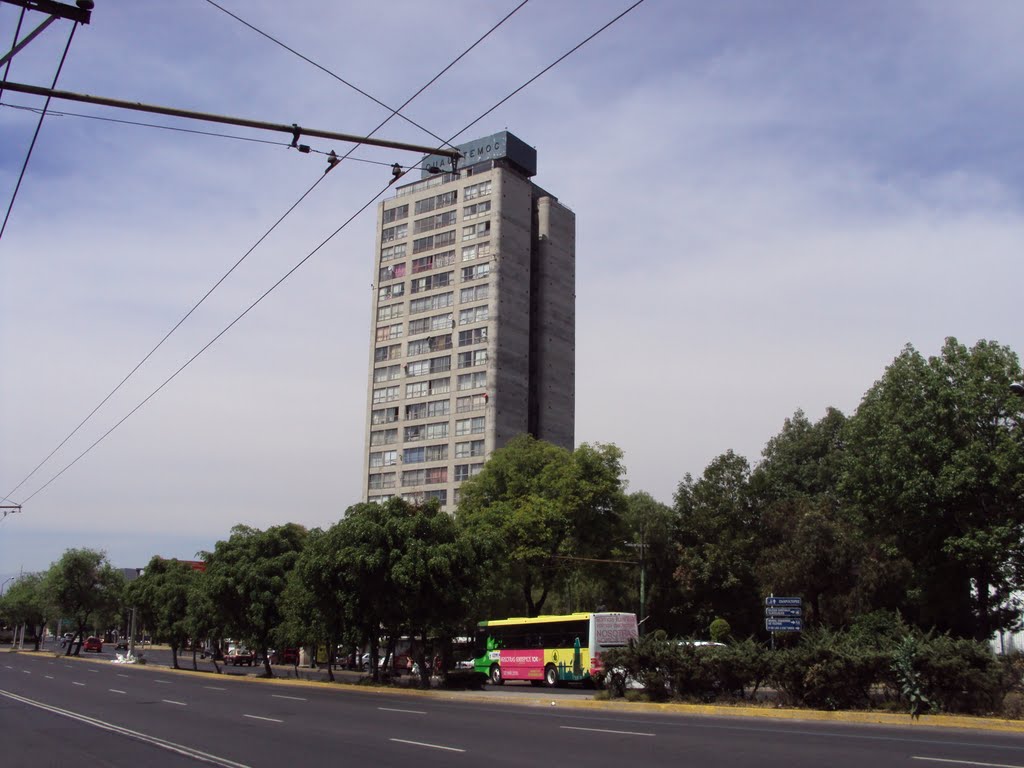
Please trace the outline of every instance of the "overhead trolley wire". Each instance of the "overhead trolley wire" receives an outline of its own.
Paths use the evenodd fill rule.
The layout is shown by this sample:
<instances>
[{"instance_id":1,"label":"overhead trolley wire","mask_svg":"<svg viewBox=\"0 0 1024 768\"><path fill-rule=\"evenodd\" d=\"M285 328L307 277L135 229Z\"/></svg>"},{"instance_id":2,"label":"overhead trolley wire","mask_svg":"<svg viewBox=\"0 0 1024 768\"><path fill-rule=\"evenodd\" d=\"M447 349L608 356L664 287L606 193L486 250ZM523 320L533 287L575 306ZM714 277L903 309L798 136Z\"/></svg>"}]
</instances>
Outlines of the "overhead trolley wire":
<instances>
[{"instance_id":1,"label":"overhead trolley wire","mask_svg":"<svg viewBox=\"0 0 1024 768\"><path fill-rule=\"evenodd\" d=\"M238 259L235 263L203 296L164 336L126 376L121 381L111 392L106 395L103 399L54 449L24 478L18 484L15 488L9 491L8 495L13 494L26 482L60 450L92 417L128 381L166 341L195 311L224 281L266 238L314 189L325 177L326 173L319 177L315 183L264 233L242 257ZM391 115L370 132L370 137L374 134L402 109L409 104L435 82L460 60L481 42L492 33L525 4L529 0L524 0L519 5L493 26L483 35L464 51L402 104L398 109L393 111ZM355 144L346 154L340 158L339 162L349 157L353 151L359 147ZM372 200L357 213L357 215L376 199L382 192L374 196ZM232 326L229 326L210 342L211 344ZM235 320L232 325L236 322L256 304L254 304ZM139 404L129 415L129 416L143 404ZM43 488L39 488L32 496L36 495ZM58 474L62 474L66 469L70 468L70 464L68 466ZM117 427L122 422L118 422L111 430ZM46 485L56 479L55 475ZM205 346L197 355L202 353L206 348ZM169 378L161 387L170 382ZM101 441L109 432L100 437ZM159 389L148 396L152 397ZM170 378L174 378L181 369ZM198 133L207 133L198 131L190 131ZM90 446L86 451L87 452L94 446ZM394 183L393 179L388 186ZM256 303L262 300L262 296ZM130 121L118 121L121 122L132 122ZM189 129L178 129L181 130L191 130ZM329 165L329 169L334 167ZM84 457L84 453L79 458ZM317 250L324 244L322 243Z\"/></svg>"},{"instance_id":2,"label":"overhead trolley wire","mask_svg":"<svg viewBox=\"0 0 1024 768\"><path fill-rule=\"evenodd\" d=\"M2 239L29 162L51 99L51 97L47 96L19 175L5 215L3 223L0 227L0 239ZM76 30L79 25L76 21L72 27L50 89L55 89Z\"/></svg>"},{"instance_id":3,"label":"overhead trolley wire","mask_svg":"<svg viewBox=\"0 0 1024 768\"><path fill-rule=\"evenodd\" d=\"M23 506L61 476L148 402L277 288L370 206L394 184L393 179L379 191L312 250L308 253L216 335L145 398L76 457L23 501ZM448 145L467 130L583 46L644 2L644 0L638 0L625 10L539 72L472 121L447 141L442 140L441 147Z\"/></svg>"},{"instance_id":4,"label":"overhead trolley wire","mask_svg":"<svg viewBox=\"0 0 1024 768\"><path fill-rule=\"evenodd\" d=\"M27 9L25 6L22 6L14 34L12 45L12 50L17 47L20 34L20 32ZM3 79L5 81L8 79L11 63L13 59L8 59L5 64ZM2 96L4 86L0 85L0 96Z\"/></svg>"},{"instance_id":5,"label":"overhead trolley wire","mask_svg":"<svg viewBox=\"0 0 1024 768\"><path fill-rule=\"evenodd\" d=\"M396 113L404 120L442 143L442 147L446 143L443 139L411 119L399 113L400 108L394 109L320 64L306 56L222 6L213 0L207 0L208 3L253 31L281 47L327 74L331 77L383 107L391 112L393 117Z\"/></svg>"}]
</instances>

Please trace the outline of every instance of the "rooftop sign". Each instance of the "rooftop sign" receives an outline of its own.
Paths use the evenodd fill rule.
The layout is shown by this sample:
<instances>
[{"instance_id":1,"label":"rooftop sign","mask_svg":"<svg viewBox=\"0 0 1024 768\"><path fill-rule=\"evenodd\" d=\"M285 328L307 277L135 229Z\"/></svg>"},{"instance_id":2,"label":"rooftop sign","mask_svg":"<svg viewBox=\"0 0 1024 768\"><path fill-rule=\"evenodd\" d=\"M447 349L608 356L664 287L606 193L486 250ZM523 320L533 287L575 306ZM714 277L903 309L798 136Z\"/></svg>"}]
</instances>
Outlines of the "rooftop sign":
<instances>
[{"instance_id":1,"label":"rooftop sign","mask_svg":"<svg viewBox=\"0 0 1024 768\"><path fill-rule=\"evenodd\" d=\"M455 146L464 155L458 162L459 168L490 160L506 159L530 177L536 174L536 150L508 131L503 131L498 133ZM451 159L440 155L429 155L422 163L421 178L426 178L436 172L448 173L452 171Z\"/></svg>"}]
</instances>

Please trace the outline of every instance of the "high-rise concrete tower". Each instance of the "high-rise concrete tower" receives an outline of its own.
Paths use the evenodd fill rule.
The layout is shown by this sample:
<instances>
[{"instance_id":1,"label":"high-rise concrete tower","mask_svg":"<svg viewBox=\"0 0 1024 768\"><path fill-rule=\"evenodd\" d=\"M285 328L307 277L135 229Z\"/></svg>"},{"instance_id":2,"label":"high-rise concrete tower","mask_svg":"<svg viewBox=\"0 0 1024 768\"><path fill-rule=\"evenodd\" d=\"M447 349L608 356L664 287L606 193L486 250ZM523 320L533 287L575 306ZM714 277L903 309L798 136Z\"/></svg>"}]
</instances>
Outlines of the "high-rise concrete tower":
<instances>
[{"instance_id":1,"label":"high-rise concrete tower","mask_svg":"<svg viewBox=\"0 0 1024 768\"><path fill-rule=\"evenodd\" d=\"M575 215L530 179L536 174L536 151L506 131L458 146L464 157L454 173L448 158L428 157L420 180L397 187L395 196L379 204L364 469L364 497L375 502L399 495L415 503L434 498L453 512L461 482L479 472L486 458L520 432L572 449L574 445L575 347Z\"/></svg>"}]
</instances>

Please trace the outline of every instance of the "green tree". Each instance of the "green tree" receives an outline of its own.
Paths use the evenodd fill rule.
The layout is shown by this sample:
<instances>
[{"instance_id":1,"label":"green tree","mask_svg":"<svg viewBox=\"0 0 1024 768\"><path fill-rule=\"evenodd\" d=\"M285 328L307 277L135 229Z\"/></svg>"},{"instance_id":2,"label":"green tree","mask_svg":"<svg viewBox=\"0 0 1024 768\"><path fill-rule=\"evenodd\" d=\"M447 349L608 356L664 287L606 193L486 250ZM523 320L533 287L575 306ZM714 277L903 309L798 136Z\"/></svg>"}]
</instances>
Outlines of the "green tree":
<instances>
[{"instance_id":1,"label":"green tree","mask_svg":"<svg viewBox=\"0 0 1024 768\"><path fill-rule=\"evenodd\" d=\"M753 568L759 545L757 516L751 502L748 484L750 471L748 461L730 450L712 460L698 481L687 474L678 487L675 498L679 529L679 559L675 575L681 591L680 610L684 632L688 634L702 633L717 616L726 619L739 637L756 632L760 616L760 601Z\"/></svg>"},{"instance_id":2,"label":"green tree","mask_svg":"<svg viewBox=\"0 0 1024 768\"><path fill-rule=\"evenodd\" d=\"M103 624L116 616L120 608L125 584L123 575L111 566L103 552L83 548L66 550L59 560L51 566L44 578L45 589L48 599L62 615L75 623L76 631L74 640L68 643L65 655L78 655L86 629L91 625Z\"/></svg>"},{"instance_id":3,"label":"green tree","mask_svg":"<svg viewBox=\"0 0 1024 768\"><path fill-rule=\"evenodd\" d=\"M43 574L24 574L12 583L0 600L0 614L13 624L24 624L32 628L35 638L34 650L38 652L49 615L53 612L45 589Z\"/></svg>"},{"instance_id":4,"label":"green tree","mask_svg":"<svg viewBox=\"0 0 1024 768\"><path fill-rule=\"evenodd\" d=\"M846 418L838 409L830 408L821 420L813 424L801 410L785 421L782 431L770 440L762 454L762 461L751 474L750 485L752 500L758 511L763 540L756 561L756 573L762 594L798 595L804 598L806 624L824 623L838 628L848 622L857 608L857 575L866 552L861 531L849 518L849 513L839 501L838 486L841 476Z\"/></svg>"},{"instance_id":5,"label":"green tree","mask_svg":"<svg viewBox=\"0 0 1024 768\"><path fill-rule=\"evenodd\" d=\"M209 597L220 616L227 634L245 643L263 657L266 676L273 677L268 652L276 631L283 621L282 597L289 575L300 555L307 536L306 530L297 524L289 523L263 531L243 525L235 526L228 540L217 542L213 551L200 553L207 565L204 585Z\"/></svg>"},{"instance_id":6,"label":"green tree","mask_svg":"<svg viewBox=\"0 0 1024 768\"><path fill-rule=\"evenodd\" d=\"M552 592L566 580L565 561L607 554L610 546L625 539L621 518L625 505L622 483L622 452L613 445L582 445L573 452L521 434L493 454L479 474L462 485L457 517L459 524L470 536L482 539L492 565L489 576L489 592L497 598L507 593L507 587L514 584L528 616L538 616Z\"/></svg>"},{"instance_id":7,"label":"green tree","mask_svg":"<svg viewBox=\"0 0 1024 768\"><path fill-rule=\"evenodd\" d=\"M635 492L628 495L623 518L626 534L625 555L636 559L638 566L630 568L629 581L635 585L640 619L647 619L643 626L648 630L660 628L677 635L682 629L676 609L679 601L679 586L673 575L678 565L677 536L677 514L671 506L657 501L647 492Z\"/></svg>"},{"instance_id":8,"label":"green tree","mask_svg":"<svg viewBox=\"0 0 1024 768\"><path fill-rule=\"evenodd\" d=\"M395 546L391 551L390 581L403 615L405 632L421 641L415 645L414 654L424 686L428 685L431 666L424 657L430 636L449 638L465 624L474 606L473 602L481 577L482 553L473 538L462 533L451 516L441 510L435 501L419 507L394 505L388 508L393 514L387 520Z\"/></svg>"},{"instance_id":9,"label":"green tree","mask_svg":"<svg viewBox=\"0 0 1024 768\"><path fill-rule=\"evenodd\" d=\"M192 635L188 617L188 602L196 572L190 565L174 559L168 560L154 555L141 576L129 584L126 593L126 600L138 613L137 617L152 633L155 640L168 643L171 647L173 668L178 669L178 651Z\"/></svg>"},{"instance_id":10,"label":"green tree","mask_svg":"<svg viewBox=\"0 0 1024 768\"><path fill-rule=\"evenodd\" d=\"M1017 357L1009 348L983 340L970 349L949 337L940 354L927 359L908 345L865 396L848 426L842 488L859 515L862 528L883 538L892 554L913 565L909 580L900 586L898 604L889 607L901 608L919 626L982 640L1011 625L1015 614L1011 594L1024 585L1024 444L1021 434L1021 406L1008 387L1022 375Z\"/></svg>"}]
</instances>

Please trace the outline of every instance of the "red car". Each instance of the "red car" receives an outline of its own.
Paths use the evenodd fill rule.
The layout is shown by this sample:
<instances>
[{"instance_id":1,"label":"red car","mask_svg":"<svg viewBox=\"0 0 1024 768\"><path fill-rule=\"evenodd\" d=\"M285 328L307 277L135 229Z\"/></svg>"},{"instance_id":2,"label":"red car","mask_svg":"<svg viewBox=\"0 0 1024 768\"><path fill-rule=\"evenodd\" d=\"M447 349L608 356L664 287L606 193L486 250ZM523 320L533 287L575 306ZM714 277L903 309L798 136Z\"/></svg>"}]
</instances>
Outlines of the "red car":
<instances>
[{"instance_id":1,"label":"red car","mask_svg":"<svg viewBox=\"0 0 1024 768\"><path fill-rule=\"evenodd\" d=\"M94 636L90 636L83 642L83 650L86 651L102 652L103 648L103 642L101 638Z\"/></svg>"}]
</instances>

